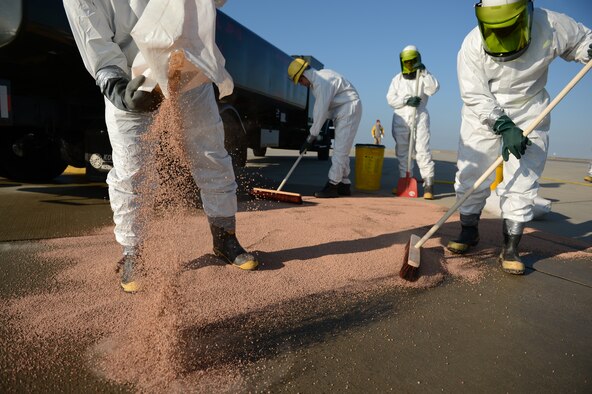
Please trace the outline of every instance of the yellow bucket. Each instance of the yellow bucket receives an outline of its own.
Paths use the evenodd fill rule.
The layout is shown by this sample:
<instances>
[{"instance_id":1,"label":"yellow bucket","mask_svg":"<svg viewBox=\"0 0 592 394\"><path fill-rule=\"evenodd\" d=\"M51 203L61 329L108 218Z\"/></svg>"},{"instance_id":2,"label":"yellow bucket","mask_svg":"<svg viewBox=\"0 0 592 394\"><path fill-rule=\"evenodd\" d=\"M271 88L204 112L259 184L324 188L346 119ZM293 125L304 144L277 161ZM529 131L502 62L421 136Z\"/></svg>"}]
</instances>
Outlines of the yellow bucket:
<instances>
[{"instance_id":1,"label":"yellow bucket","mask_svg":"<svg viewBox=\"0 0 592 394\"><path fill-rule=\"evenodd\" d=\"M380 190L385 147L384 145L364 144L355 144L355 185L356 189L360 190L375 191Z\"/></svg>"}]
</instances>

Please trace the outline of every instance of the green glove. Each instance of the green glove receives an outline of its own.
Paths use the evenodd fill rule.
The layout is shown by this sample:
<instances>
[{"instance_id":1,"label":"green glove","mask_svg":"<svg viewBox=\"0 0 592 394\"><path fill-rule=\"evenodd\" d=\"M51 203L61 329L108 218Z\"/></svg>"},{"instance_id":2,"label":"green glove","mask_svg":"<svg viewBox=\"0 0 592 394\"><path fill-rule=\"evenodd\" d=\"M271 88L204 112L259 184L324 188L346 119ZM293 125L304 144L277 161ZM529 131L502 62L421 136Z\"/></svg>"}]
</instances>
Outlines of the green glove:
<instances>
[{"instance_id":1,"label":"green glove","mask_svg":"<svg viewBox=\"0 0 592 394\"><path fill-rule=\"evenodd\" d=\"M588 50L589 60L592 60L592 44L590 44Z\"/></svg>"},{"instance_id":2,"label":"green glove","mask_svg":"<svg viewBox=\"0 0 592 394\"><path fill-rule=\"evenodd\" d=\"M421 63L417 66L417 70L418 69L422 71L426 69L425 65L422 63Z\"/></svg>"},{"instance_id":3,"label":"green glove","mask_svg":"<svg viewBox=\"0 0 592 394\"><path fill-rule=\"evenodd\" d=\"M300 154L302 154L309 150L312 146L314 143L316 139L316 137L310 134L309 134L306 139L304 143L302 145L300 149Z\"/></svg>"},{"instance_id":4,"label":"green glove","mask_svg":"<svg viewBox=\"0 0 592 394\"><path fill-rule=\"evenodd\" d=\"M420 105L421 99L420 97L416 96L411 96L406 100L405 104L413 107L417 107Z\"/></svg>"},{"instance_id":5,"label":"green glove","mask_svg":"<svg viewBox=\"0 0 592 394\"><path fill-rule=\"evenodd\" d=\"M126 78L119 78L109 79L106 84L103 93L116 107L122 110L130 112L150 112L156 110L159 106L163 98L162 95L155 91L149 92L138 90L146 78L141 75L130 81Z\"/></svg>"},{"instance_id":6,"label":"green glove","mask_svg":"<svg viewBox=\"0 0 592 394\"><path fill-rule=\"evenodd\" d=\"M494 124L494 131L497 135L501 134L503 142L502 151L503 160L508 161L510 152L518 159L525 153L527 145L531 145L531 141L527 137L523 136L523 130L517 127L514 123L507 115L501 115Z\"/></svg>"}]
</instances>

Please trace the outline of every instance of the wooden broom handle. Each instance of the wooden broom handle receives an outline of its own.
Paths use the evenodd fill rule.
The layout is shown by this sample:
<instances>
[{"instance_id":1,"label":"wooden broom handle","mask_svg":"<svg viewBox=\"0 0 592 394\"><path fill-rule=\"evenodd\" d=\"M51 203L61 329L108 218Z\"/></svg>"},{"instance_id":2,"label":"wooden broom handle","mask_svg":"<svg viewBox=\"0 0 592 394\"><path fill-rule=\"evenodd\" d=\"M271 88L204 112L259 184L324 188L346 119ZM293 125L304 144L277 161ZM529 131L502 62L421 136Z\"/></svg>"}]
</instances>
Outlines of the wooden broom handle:
<instances>
[{"instance_id":1,"label":"wooden broom handle","mask_svg":"<svg viewBox=\"0 0 592 394\"><path fill-rule=\"evenodd\" d=\"M277 190L278 192L281 191L284 186L294 170L302 158L306 151L303 151L299 156L295 162L292 166L288 173L279 186Z\"/></svg>"},{"instance_id":2,"label":"wooden broom handle","mask_svg":"<svg viewBox=\"0 0 592 394\"><path fill-rule=\"evenodd\" d=\"M456 202L442 217L414 246L416 248L420 248L463 203L474 191L478 187L488 178L503 161L503 157L499 156L497 159L473 185L471 188L466 191L462 198L458 199ZM523 136L528 136L551 111L567 94L586 74L592 67L592 60L590 60L562 90L528 127L523 132Z\"/></svg>"},{"instance_id":3,"label":"wooden broom handle","mask_svg":"<svg viewBox=\"0 0 592 394\"><path fill-rule=\"evenodd\" d=\"M414 149L415 143L415 136L417 125L416 116L417 118L417 107L414 107L412 113L413 111L412 122L412 126L410 130L408 141L409 145L408 152L407 168L407 172L410 178L412 177L411 168L412 158L412 154ZM415 94L415 96L419 96L420 72L419 67L416 71Z\"/></svg>"}]
</instances>

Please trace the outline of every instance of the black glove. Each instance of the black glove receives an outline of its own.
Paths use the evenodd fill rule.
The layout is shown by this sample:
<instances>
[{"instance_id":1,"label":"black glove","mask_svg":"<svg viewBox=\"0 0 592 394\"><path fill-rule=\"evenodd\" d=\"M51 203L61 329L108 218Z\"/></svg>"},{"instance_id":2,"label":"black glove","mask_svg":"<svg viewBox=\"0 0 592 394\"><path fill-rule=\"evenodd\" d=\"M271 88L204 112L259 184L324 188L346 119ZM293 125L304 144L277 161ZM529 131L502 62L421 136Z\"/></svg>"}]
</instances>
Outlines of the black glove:
<instances>
[{"instance_id":1,"label":"black glove","mask_svg":"<svg viewBox=\"0 0 592 394\"><path fill-rule=\"evenodd\" d=\"M592 44L590 44L588 50L589 60L592 60Z\"/></svg>"},{"instance_id":2,"label":"black glove","mask_svg":"<svg viewBox=\"0 0 592 394\"><path fill-rule=\"evenodd\" d=\"M149 92L138 90L145 80L145 76L141 75L130 81L126 78L116 78L110 79L106 82L103 93L118 109L130 112L150 112L156 110L162 101L163 96L155 90Z\"/></svg>"},{"instance_id":3,"label":"black glove","mask_svg":"<svg viewBox=\"0 0 592 394\"><path fill-rule=\"evenodd\" d=\"M420 105L421 99L420 97L416 96L411 96L406 100L405 104L413 107L417 107Z\"/></svg>"},{"instance_id":4,"label":"black glove","mask_svg":"<svg viewBox=\"0 0 592 394\"><path fill-rule=\"evenodd\" d=\"M518 159L525 153L527 145L531 145L531 141L527 137L523 136L523 130L516 126L512 120L506 115L501 115L494 124L494 131L497 135L501 134L503 142L502 151L503 160L508 161L510 152Z\"/></svg>"},{"instance_id":5,"label":"black glove","mask_svg":"<svg viewBox=\"0 0 592 394\"><path fill-rule=\"evenodd\" d=\"M300 149L300 154L302 154L308 150L313 144L316 139L316 137L312 135L309 134Z\"/></svg>"},{"instance_id":6,"label":"black glove","mask_svg":"<svg viewBox=\"0 0 592 394\"><path fill-rule=\"evenodd\" d=\"M422 63L420 63L417 67L418 70L422 71L426 69L425 65Z\"/></svg>"}]
</instances>

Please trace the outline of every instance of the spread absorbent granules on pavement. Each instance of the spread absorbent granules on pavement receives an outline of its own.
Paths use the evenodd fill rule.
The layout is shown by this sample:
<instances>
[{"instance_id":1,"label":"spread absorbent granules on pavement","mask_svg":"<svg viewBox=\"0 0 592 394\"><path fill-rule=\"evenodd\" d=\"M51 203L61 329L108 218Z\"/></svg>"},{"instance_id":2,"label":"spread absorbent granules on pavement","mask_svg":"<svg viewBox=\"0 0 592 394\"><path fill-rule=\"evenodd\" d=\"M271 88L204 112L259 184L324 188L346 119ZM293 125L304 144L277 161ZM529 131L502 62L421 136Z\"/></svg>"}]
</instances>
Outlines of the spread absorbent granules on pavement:
<instances>
[{"instance_id":1,"label":"spread absorbent granules on pavement","mask_svg":"<svg viewBox=\"0 0 592 394\"><path fill-rule=\"evenodd\" d=\"M206 217L188 199L195 187L187 183L182 142L169 131L180 129L174 100L165 102L145 140L164 149L153 149L146 167L145 204L141 219L148 237L143 250L142 291L133 295L122 293L114 265L121 255L110 226L79 237L52 239L35 243L35 265L43 274L42 286L13 294L0 308L6 322L0 341L8 356L2 367L13 384L37 391L44 388L90 388L121 389L146 392L234 392L244 390L251 367L266 359L288 355L314 335L310 327L329 324L337 333L340 321L354 318L367 302L390 293L402 298L410 291L427 291L448 278L478 284L483 275L497 267L492 265L501 244L500 220L482 221L482 240L475 252L464 256L450 254L443 246L458 230L458 219L454 219L423 246L419 280L408 283L397 276L404 260L404 247L411 234L423 235L444 213L443 208L414 199L360 196L324 200L305 197L303 206L256 200L240 202L237 217L237 235L242 245L262 263L257 271L247 272L230 266L213 255L211 237ZM560 244L530 230L521 244L524 255L575 257L588 254L564 241ZM265 381L253 390L265 390Z\"/></svg>"}]
</instances>

